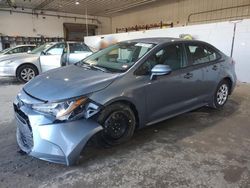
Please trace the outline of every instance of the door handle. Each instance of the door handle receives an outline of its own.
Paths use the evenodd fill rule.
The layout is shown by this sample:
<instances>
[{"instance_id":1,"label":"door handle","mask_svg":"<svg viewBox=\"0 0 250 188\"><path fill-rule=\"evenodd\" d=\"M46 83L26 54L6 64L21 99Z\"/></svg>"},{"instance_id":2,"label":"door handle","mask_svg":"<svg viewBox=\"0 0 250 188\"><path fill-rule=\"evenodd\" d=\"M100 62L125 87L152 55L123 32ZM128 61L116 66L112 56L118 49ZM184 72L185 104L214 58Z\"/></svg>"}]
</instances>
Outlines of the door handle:
<instances>
[{"instance_id":1,"label":"door handle","mask_svg":"<svg viewBox=\"0 0 250 188\"><path fill-rule=\"evenodd\" d=\"M193 77L193 74L191 73L187 73L184 77L184 78L189 79Z\"/></svg>"},{"instance_id":2,"label":"door handle","mask_svg":"<svg viewBox=\"0 0 250 188\"><path fill-rule=\"evenodd\" d=\"M216 71L218 68L217 64L216 66L215 64L212 69L212 70Z\"/></svg>"}]
</instances>

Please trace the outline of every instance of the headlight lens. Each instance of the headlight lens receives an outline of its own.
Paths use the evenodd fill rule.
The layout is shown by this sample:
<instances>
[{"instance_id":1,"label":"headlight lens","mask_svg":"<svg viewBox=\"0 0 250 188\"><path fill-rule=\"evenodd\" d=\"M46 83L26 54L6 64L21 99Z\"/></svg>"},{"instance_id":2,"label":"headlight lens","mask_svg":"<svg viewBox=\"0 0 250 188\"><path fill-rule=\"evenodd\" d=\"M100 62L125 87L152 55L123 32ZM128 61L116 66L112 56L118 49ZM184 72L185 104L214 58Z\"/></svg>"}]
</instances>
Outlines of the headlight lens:
<instances>
[{"instance_id":1,"label":"headlight lens","mask_svg":"<svg viewBox=\"0 0 250 188\"><path fill-rule=\"evenodd\" d=\"M84 109L84 105L86 104L87 100L87 98L80 98L78 99L70 100L62 102L57 103L53 103L37 104L32 105L32 108L37 111L53 115L56 119L63 121L64 120L68 120L75 117L76 116L81 113Z\"/></svg>"}]
</instances>

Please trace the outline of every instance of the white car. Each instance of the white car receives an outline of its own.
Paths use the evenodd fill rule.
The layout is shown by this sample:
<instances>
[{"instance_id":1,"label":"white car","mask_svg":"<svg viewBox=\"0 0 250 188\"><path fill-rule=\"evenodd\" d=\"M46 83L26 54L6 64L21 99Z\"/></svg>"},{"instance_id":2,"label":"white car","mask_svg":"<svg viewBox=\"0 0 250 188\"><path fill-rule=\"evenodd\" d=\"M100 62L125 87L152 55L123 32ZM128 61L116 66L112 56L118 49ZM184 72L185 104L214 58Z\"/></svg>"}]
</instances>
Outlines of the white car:
<instances>
[{"instance_id":1,"label":"white car","mask_svg":"<svg viewBox=\"0 0 250 188\"><path fill-rule=\"evenodd\" d=\"M84 43L80 42L60 42L56 43L49 43L42 45L28 53L22 54L16 54L5 56L0 57L0 76L5 76L16 77L22 82L27 82L39 74L46 71L63 66L70 65L68 64L73 64L83 59L92 54L92 51Z\"/></svg>"},{"instance_id":2,"label":"white car","mask_svg":"<svg viewBox=\"0 0 250 188\"><path fill-rule=\"evenodd\" d=\"M5 49L1 51L0 52L0 57L3 56L14 54L21 53L26 53L32 51L36 46L37 45L29 44L27 45L20 45L13 47Z\"/></svg>"}]
</instances>

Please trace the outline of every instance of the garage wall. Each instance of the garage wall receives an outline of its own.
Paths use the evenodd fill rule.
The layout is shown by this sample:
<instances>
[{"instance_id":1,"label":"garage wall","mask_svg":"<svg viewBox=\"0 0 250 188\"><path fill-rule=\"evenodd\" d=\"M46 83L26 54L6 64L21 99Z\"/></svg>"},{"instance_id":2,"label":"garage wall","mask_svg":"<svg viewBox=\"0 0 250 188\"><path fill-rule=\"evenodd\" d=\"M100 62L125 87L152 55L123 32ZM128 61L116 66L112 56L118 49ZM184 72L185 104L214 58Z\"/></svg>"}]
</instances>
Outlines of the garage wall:
<instances>
[{"instance_id":1,"label":"garage wall","mask_svg":"<svg viewBox=\"0 0 250 188\"><path fill-rule=\"evenodd\" d=\"M244 82L250 83L250 60L250 19L246 19L238 22L222 22L216 23L195 25L182 27L178 27L165 29L159 29L143 31L122 33L107 35L85 37L85 43L90 46L95 48L99 44L102 39L106 39L111 38L116 41L121 41L140 38L155 37L176 37L178 38L180 34L191 34L195 39L205 41L213 45L230 57L232 51L233 35L235 38L233 49L233 58L236 62L235 66L237 75L239 81ZM236 24L235 35L234 32L234 24Z\"/></svg>"},{"instance_id":2,"label":"garage wall","mask_svg":"<svg viewBox=\"0 0 250 188\"><path fill-rule=\"evenodd\" d=\"M236 67L237 76L239 80L245 82L250 83L250 19L246 20L244 20L236 24L235 41L233 49L233 57L236 63L235 69Z\"/></svg>"},{"instance_id":3,"label":"garage wall","mask_svg":"<svg viewBox=\"0 0 250 188\"><path fill-rule=\"evenodd\" d=\"M3 12L0 11L0 32L4 35L15 36L19 36L36 37L40 35L47 37L64 37L63 28L63 23L81 23L85 25L86 21L82 19L67 18L46 16L40 16L24 14L17 13ZM100 24L98 26L97 34L106 34L111 33L111 19L107 17L92 17L99 20ZM80 17L80 15L60 13L60 14L52 12L46 12L46 13L58 15L71 16L75 16ZM95 22L89 21L89 24L98 24Z\"/></svg>"},{"instance_id":4,"label":"garage wall","mask_svg":"<svg viewBox=\"0 0 250 188\"><path fill-rule=\"evenodd\" d=\"M156 3L152 6L147 5L147 8L135 9L121 15L112 17L112 32L116 32L116 28L121 28L147 24L158 23L162 21L166 23L173 22L175 26L186 25L188 20L188 16L192 13L196 13L201 11L205 11L235 6L246 5L250 4L250 0L162 0L158 3ZM224 21L229 20L222 18L229 17L249 17L246 15L250 15L250 6L235 8L226 10L218 11L211 13L201 14L190 17L193 23L207 23L208 21L203 20Z\"/></svg>"},{"instance_id":5,"label":"garage wall","mask_svg":"<svg viewBox=\"0 0 250 188\"><path fill-rule=\"evenodd\" d=\"M233 37L234 31L234 24L229 22L218 22L220 23L203 24L181 27L177 27L164 29L160 29L141 31L133 32L121 33L106 35L93 36L85 37L84 40L87 45L93 48L96 48L102 39L111 39L120 42L120 41L136 39L140 38L163 37L171 37L178 38L182 34L190 34L194 39L199 40L205 41L215 46L223 52L229 56L230 56Z\"/></svg>"}]
</instances>

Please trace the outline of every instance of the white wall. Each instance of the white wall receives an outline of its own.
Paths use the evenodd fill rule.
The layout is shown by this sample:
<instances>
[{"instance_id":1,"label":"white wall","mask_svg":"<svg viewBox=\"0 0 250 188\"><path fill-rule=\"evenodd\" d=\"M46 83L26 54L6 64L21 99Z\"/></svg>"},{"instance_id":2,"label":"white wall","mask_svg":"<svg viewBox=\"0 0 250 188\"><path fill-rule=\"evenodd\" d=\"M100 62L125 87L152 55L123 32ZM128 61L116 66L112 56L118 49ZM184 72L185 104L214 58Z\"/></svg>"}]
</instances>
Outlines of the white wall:
<instances>
[{"instance_id":1,"label":"white wall","mask_svg":"<svg viewBox=\"0 0 250 188\"><path fill-rule=\"evenodd\" d=\"M190 34L196 38L194 39L205 41L213 45L219 49L227 55L230 56L232 48L232 44L234 32L234 24L231 22L219 22L221 23L206 24L189 26L172 28L166 29L160 29L143 31L123 33L109 35L105 35L89 37L85 37L85 43L90 46L95 47L98 42L100 42L101 38L112 38L118 41L121 41L140 38L153 37L179 37L180 34ZM239 81L244 82L250 83L250 22L250 18L239 23L237 23L237 27L235 37L235 41L233 57L236 62L236 70L237 76Z\"/></svg>"},{"instance_id":2,"label":"white wall","mask_svg":"<svg viewBox=\"0 0 250 188\"><path fill-rule=\"evenodd\" d=\"M24 14L17 13L1 12L0 10L0 32L4 35L15 36L19 36L36 37L40 35L47 37L64 37L63 28L63 23L77 23L86 24L85 20L79 19L76 20L71 18L62 18L47 16L40 16ZM101 22L98 26L98 31L97 29L98 34L106 34L111 33L111 22L110 18L106 17L92 17L97 19ZM51 13L56 15L75 16L80 17L80 15L69 14L61 13L60 14L51 12L44 12L47 13ZM89 24L96 24L96 22L89 21ZM45 19L42 18L45 17Z\"/></svg>"},{"instance_id":3,"label":"white wall","mask_svg":"<svg viewBox=\"0 0 250 188\"><path fill-rule=\"evenodd\" d=\"M150 6L146 8L138 8L130 11L121 15L112 17L112 32L116 32L116 28L120 28L129 27L137 25L141 25L157 23L161 21L166 22L164 23L173 22L175 26L182 26L187 24L188 16L189 14L198 12L223 8L228 7L250 4L250 0L162 0L158 2L160 3L155 3ZM211 13L202 14L197 16L192 17L192 21L197 21L207 19L207 20L212 19L222 19L219 21L225 21L229 19L224 19L222 18L233 16L233 17L240 16L249 15L249 11L250 7L249 7L219 11ZM203 21L202 23L207 23Z\"/></svg>"},{"instance_id":4,"label":"white wall","mask_svg":"<svg viewBox=\"0 0 250 188\"><path fill-rule=\"evenodd\" d=\"M236 65L236 70L238 78L241 81L250 83L250 20L243 20L242 22L238 23L237 23L235 39L234 49L233 54L233 58L235 59Z\"/></svg>"},{"instance_id":5,"label":"white wall","mask_svg":"<svg viewBox=\"0 0 250 188\"><path fill-rule=\"evenodd\" d=\"M223 51L225 54L230 55L231 51L232 40L234 24L227 22L222 22L220 23L206 24L189 26L164 29L159 29L142 31L134 32L120 33L108 35L103 35L87 37L86 36L84 40L86 44L94 48L96 47L98 42L101 41L101 38L109 38L109 36L112 36L114 40L119 41L129 40L134 39L152 37L170 37L179 38L180 33L181 34L191 34L195 39L205 41L215 46L219 49Z\"/></svg>"}]
</instances>

